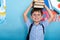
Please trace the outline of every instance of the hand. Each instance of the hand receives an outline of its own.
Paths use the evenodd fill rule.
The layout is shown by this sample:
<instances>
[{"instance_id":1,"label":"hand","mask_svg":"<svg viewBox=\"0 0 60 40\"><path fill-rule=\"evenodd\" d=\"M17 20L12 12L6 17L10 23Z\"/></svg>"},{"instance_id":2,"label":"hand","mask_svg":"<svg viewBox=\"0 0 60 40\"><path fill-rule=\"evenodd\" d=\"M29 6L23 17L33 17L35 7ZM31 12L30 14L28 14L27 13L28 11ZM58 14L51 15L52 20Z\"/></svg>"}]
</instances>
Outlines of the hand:
<instances>
[{"instance_id":1,"label":"hand","mask_svg":"<svg viewBox=\"0 0 60 40\"><path fill-rule=\"evenodd\" d=\"M40 2L41 5L44 6L45 9L45 3L44 2Z\"/></svg>"},{"instance_id":2,"label":"hand","mask_svg":"<svg viewBox=\"0 0 60 40\"><path fill-rule=\"evenodd\" d=\"M33 1L30 5L30 7L33 7Z\"/></svg>"},{"instance_id":3,"label":"hand","mask_svg":"<svg viewBox=\"0 0 60 40\"><path fill-rule=\"evenodd\" d=\"M42 3L45 9L46 5L45 3L44 3Z\"/></svg>"},{"instance_id":4,"label":"hand","mask_svg":"<svg viewBox=\"0 0 60 40\"><path fill-rule=\"evenodd\" d=\"M44 4L44 8L48 8L49 9L45 3L42 4Z\"/></svg>"}]
</instances>

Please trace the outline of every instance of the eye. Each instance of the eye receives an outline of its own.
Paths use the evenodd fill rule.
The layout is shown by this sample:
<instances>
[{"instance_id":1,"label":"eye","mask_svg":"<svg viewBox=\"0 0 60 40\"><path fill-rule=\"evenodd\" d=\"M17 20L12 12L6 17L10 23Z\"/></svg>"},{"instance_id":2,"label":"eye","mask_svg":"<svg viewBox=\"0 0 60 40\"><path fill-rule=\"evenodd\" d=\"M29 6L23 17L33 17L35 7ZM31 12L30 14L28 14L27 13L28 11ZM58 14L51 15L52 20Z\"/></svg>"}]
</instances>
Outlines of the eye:
<instances>
[{"instance_id":1,"label":"eye","mask_svg":"<svg viewBox=\"0 0 60 40\"><path fill-rule=\"evenodd\" d=\"M37 15L40 16L40 14Z\"/></svg>"}]
</instances>

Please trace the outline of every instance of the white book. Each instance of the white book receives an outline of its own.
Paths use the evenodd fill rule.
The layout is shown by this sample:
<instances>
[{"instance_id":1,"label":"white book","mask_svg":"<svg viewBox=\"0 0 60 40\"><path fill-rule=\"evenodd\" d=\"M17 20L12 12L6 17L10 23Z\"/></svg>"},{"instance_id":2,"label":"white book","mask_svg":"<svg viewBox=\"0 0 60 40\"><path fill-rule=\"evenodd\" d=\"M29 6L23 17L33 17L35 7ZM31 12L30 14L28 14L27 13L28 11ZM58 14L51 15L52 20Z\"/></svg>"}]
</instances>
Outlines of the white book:
<instances>
[{"instance_id":1,"label":"white book","mask_svg":"<svg viewBox=\"0 0 60 40\"><path fill-rule=\"evenodd\" d=\"M39 6L35 5L34 8L44 8L44 6Z\"/></svg>"},{"instance_id":2,"label":"white book","mask_svg":"<svg viewBox=\"0 0 60 40\"><path fill-rule=\"evenodd\" d=\"M35 2L44 2L44 0L32 0Z\"/></svg>"},{"instance_id":3,"label":"white book","mask_svg":"<svg viewBox=\"0 0 60 40\"><path fill-rule=\"evenodd\" d=\"M43 3L35 2L34 5L36 4L37 5L45 5Z\"/></svg>"}]
</instances>

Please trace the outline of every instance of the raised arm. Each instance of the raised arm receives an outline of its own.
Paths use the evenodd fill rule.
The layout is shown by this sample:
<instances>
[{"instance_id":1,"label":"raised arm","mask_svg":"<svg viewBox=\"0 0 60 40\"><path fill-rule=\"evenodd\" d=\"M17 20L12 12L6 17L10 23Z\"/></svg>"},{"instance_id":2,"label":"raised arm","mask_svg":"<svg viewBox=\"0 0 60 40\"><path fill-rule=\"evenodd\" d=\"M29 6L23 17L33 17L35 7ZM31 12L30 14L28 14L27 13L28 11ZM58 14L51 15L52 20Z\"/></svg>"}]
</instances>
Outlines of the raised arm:
<instances>
[{"instance_id":1,"label":"raised arm","mask_svg":"<svg viewBox=\"0 0 60 40\"><path fill-rule=\"evenodd\" d=\"M23 15L24 17L24 21L26 22L28 18L27 15L29 11L32 7L32 2L30 5L24 13Z\"/></svg>"},{"instance_id":2,"label":"raised arm","mask_svg":"<svg viewBox=\"0 0 60 40\"><path fill-rule=\"evenodd\" d=\"M48 12L50 17L49 16L48 22L51 22L52 21L54 16L51 10L44 4L45 7Z\"/></svg>"}]
</instances>

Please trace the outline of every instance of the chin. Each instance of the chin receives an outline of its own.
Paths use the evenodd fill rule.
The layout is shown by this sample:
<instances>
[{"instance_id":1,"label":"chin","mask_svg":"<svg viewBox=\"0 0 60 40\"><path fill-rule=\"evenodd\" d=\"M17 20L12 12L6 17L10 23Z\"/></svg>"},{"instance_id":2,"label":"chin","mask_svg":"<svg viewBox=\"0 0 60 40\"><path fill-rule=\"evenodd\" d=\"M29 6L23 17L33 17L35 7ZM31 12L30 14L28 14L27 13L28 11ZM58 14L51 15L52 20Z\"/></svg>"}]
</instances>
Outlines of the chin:
<instances>
[{"instance_id":1,"label":"chin","mask_svg":"<svg viewBox=\"0 0 60 40\"><path fill-rule=\"evenodd\" d=\"M39 22L41 21L35 20L35 22Z\"/></svg>"}]
</instances>

